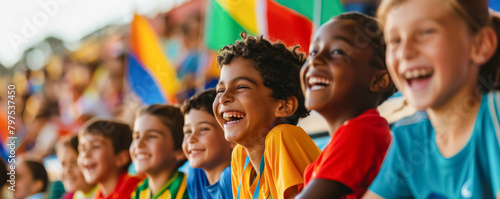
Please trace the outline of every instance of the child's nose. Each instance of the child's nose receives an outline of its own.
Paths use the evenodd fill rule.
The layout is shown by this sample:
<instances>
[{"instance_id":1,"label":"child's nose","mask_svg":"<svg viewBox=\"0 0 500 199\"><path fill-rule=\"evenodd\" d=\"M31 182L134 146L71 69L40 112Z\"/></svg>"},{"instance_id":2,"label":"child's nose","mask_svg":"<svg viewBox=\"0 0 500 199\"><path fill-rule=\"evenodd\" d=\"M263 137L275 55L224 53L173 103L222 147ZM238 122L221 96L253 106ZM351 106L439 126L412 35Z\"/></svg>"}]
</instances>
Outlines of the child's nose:
<instances>
[{"instance_id":1,"label":"child's nose","mask_svg":"<svg viewBox=\"0 0 500 199\"><path fill-rule=\"evenodd\" d=\"M193 131L190 136L189 136L187 141L189 142L187 143L194 143L198 141L197 138L197 136L196 131Z\"/></svg>"},{"instance_id":2,"label":"child's nose","mask_svg":"<svg viewBox=\"0 0 500 199\"><path fill-rule=\"evenodd\" d=\"M226 92L223 92L219 99L219 103L222 104L226 104L232 102L234 98L233 98L232 94L228 91L224 91Z\"/></svg>"},{"instance_id":3,"label":"child's nose","mask_svg":"<svg viewBox=\"0 0 500 199\"><path fill-rule=\"evenodd\" d=\"M406 39L401 41L400 46L397 52L397 56L399 59L410 60L416 57L417 53L414 42L410 39Z\"/></svg>"},{"instance_id":4,"label":"child's nose","mask_svg":"<svg viewBox=\"0 0 500 199\"><path fill-rule=\"evenodd\" d=\"M317 67L323 64L324 63L321 59L321 58L317 56L315 57L314 57L312 61L311 66L316 67Z\"/></svg>"}]
</instances>

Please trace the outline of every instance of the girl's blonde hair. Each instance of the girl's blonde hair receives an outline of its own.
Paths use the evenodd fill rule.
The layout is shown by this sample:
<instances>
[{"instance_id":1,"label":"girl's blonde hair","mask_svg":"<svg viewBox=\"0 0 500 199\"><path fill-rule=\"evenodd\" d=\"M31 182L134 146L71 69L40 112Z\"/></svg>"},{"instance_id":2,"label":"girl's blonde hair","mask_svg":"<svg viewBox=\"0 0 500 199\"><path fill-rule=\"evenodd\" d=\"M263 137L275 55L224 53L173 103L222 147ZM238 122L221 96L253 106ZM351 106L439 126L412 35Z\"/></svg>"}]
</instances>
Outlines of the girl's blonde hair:
<instances>
[{"instance_id":1,"label":"girl's blonde hair","mask_svg":"<svg viewBox=\"0 0 500 199\"><path fill-rule=\"evenodd\" d=\"M488 0L438 0L441 1L464 20L467 24L471 33L475 34L485 27L490 26L495 30L497 37L497 48L494 54L489 61L482 65L479 72L479 85L483 91L496 90L500 89L500 18L492 14L489 9L488 4ZM384 27L387 20L387 17L394 8L410 0L382 0L382 1L377 11L377 16L379 19L382 27Z\"/></svg>"}]
</instances>

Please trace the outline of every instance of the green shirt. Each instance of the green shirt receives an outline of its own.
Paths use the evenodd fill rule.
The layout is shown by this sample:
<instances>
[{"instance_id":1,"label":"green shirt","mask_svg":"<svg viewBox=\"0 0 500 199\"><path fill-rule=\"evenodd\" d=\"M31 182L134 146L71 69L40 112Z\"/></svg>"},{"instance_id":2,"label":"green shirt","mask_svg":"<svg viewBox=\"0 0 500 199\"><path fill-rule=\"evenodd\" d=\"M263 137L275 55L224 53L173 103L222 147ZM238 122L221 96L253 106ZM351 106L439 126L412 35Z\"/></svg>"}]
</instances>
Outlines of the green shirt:
<instances>
[{"instance_id":1,"label":"green shirt","mask_svg":"<svg viewBox=\"0 0 500 199\"><path fill-rule=\"evenodd\" d=\"M186 189L186 176L183 172L176 171L172 176L162 187L158 193L153 196L149 187L148 179L147 179L140 183L135 192L132 193L131 198L134 199L188 199L188 193Z\"/></svg>"}]
</instances>

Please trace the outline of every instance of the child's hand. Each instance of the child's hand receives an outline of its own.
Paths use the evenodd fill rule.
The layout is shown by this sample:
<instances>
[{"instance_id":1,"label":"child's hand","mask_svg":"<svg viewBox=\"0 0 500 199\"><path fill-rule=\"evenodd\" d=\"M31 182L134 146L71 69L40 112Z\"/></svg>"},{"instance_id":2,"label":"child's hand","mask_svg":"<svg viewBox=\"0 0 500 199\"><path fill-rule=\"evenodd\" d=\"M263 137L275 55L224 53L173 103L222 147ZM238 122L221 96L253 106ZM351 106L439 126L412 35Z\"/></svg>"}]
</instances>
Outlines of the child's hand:
<instances>
[{"instance_id":1,"label":"child's hand","mask_svg":"<svg viewBox=\"0 0 500 199\"><path fill-rule=\"evenodd\" d=\"M497 193L496 199L500 199L500 189Z\"/></svg>"}]
</instances>

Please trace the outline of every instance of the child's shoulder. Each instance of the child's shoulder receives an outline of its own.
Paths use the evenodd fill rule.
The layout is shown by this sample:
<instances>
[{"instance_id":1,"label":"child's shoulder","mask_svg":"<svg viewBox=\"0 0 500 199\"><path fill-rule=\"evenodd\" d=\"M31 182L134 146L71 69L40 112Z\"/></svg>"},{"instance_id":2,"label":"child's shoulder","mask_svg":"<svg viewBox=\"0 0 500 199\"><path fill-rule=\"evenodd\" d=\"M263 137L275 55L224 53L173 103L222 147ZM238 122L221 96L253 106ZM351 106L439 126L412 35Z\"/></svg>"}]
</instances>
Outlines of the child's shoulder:
<instances>
[{"instance_id":1,"label":"child's shoulder","mask_svg":"<svg viewBox=\"0 0 500 199\"><path fill-rule=\"evenodd\" d=\"M311 154L315 154L316 152L320 153L321 151L314 142L311 138L301 127L293 125L285 124L280 125L276 126L270 131L266 137L265 143L266 147L266 151L269 153L273 153L273 151L291 150L290 152L297 150L304 150Z\"/></svg>"},{"instance_id":2,"label":"child's shoulder","mask_svg":"<svg viewBox=\"0 0 500 199\"><path fill-rule=\"evenodd\" d=\"M334 136L334 139L353 139L358 140L360 136L366 138L371 141L371 140L375 139L380 140L387 140L391 137L389 124L385 118L381 117L376 109L369 109L360 115L356 117L345 122L343 126L338 129Z\"/></svg>"},{"instance_id":3,"label":"child's shoulder","mask_svg":"<svg viewBox=\"0 0 500 199\"><path fill-rule=\"evenodd\" d=\"M403 118L392 125L393 142L400 147L411 147L416 144L423 144L415 142L415 140L422 141L430 141L432 136L432 132L434 131L433 127L425 111L418 111L412 115Z\"/></svg>"},{"instance_id":4,"label":"child's shoulder","mask_svg":"<svg viewBox=\"0 0 500 199\"><path fill-rule=\"evenodd\" d=\"M274 127L274 128L270 130L266 137L266 147L269 145L275 145L277 141L278 142L283 143L281 142L288 143L290 142L295 143L297 139L298 140L303 141L305 142L310 140L312 143L312 139L310 137L301 127L293 125L287 124L281 124Z\"/></svg>"},{"instance_id":5,"label":"child's shoulder","mask_svg":"<svg viewBox=\"0 0 500 199\"><path fill-rule=\"evenodd\" d=\"M287 124L280 124L271 129L266 137L266 138L280 136L284 134L288 135L286 136L296 135L300 136L301 135L307 135L307 134L301 127L293 125Z\"/></svg>"}]
</instances>

